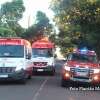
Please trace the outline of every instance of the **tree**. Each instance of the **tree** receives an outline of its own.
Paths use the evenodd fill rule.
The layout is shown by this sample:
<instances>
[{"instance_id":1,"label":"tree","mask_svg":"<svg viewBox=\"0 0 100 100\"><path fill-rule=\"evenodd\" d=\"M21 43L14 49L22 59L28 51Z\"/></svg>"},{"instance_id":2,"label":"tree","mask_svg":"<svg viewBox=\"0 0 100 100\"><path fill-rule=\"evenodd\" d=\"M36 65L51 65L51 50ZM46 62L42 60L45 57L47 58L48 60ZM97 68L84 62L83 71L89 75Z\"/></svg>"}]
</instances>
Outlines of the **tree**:
<instances>
[{"instance_id":1,"label":"tree","mask_svg":"<svg viewBox=\"0 0 100 100\"><path fill-rule=\"evenodd\" d=\"M8 29L8 28L13 31L15 31L13 32L17 34L18 33L18 29L21 29L21 27L18 23L18 22L22 17L22 15L25 9L23 5L23 1L21 0L14 0L11 2L6 2L5 4L1 5L0 14L0 26L4 27ZM5 33L5 30L4 31Z\"/></svg>"},{"instance_id":2,"label":"tree","mask_svg":"<svg viewBox=\"0 0 100 100\"><path fill-rule=\"evenodd\" d=\"M49 19L46 15L46 14L40 11L38 11L36 17L36 19L35 24L34 24L26 30L26 32L22 34L22 37L33 40L35 36L36 37L41 37L43 35L50 35L53 30L52 24L49 23Z\"/></svg>"},{"instance_id":3,"label":"tree","mask_svg":"<svg viewBox=\"0 0 100 100\"><path fill-rule=\"evenodd\" d=\"M40 11L38 11L36 17L36 23L38 31L39 32L43 34L50 35L50 34L52 30L52 24L50 24L50 20L49 19L46 15L46 14Z\"/></svg>"},{"instance_id":4,"label":"tree","mask_svg":"<svg viewBox=\"0 0 100 100\"><path fill-rule=\"evenodd\" d=\"M16 33L12 30L8 28L0 27L0 37L16 37L17 36Z\"/></svg>"},{"instance_id":5,"label":"tree","mask_svg":"<svg viewBox=\"0 0 100 100\"><path fill-rule=\"evenodd\" d=\"M58 24L59 29L64 31L65 35L65 37L68 37L72 40L69 42L76 44L77 44L83 41L83 39L85 43L87 41L88 44L93 45L99 56L100 54L100 50L99 52L100 46L99 38L100 36L100 19L99 21L100 17L100 0L59 0L61 1L57 0L52 0L51 8L52 8L55 13L55 19L57 26ZM63 35L61 31L60 36L62 36Z\"/></svg>"}]
</instances>

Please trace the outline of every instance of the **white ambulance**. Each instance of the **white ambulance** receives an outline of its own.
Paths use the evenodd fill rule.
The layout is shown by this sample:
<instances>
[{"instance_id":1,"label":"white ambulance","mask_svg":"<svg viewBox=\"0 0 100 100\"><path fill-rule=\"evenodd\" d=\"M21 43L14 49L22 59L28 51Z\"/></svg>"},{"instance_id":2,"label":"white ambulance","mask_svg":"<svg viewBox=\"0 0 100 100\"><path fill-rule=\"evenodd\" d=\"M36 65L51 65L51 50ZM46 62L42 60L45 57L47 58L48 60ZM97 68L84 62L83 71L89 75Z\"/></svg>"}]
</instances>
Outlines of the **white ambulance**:
<instances>
[{"instance_id":1,"label":"white ambulance","mask_svg":"<svg viewBox=\"0 0 100 100\"><path fill-rule=\"evenodd\" d=\"M31 46L30 42L24 39L19 38L15 38L13 37L11 38L0 38L0 81L3 80L15 80L25 83L27 78L31 78L32 74L31 58L31 52L32 54Z\"/></svg>"},{"instance_id":2,"label":"white ambulance","mask_svg":"<svg viewBox=\"0 0 100 100\"><path fill-rule=\"evenodd\" d=\"M32 43L32 55L33 69L33 74L36 72L51 72L52 75L54 75L55 71L55 64L54 51L55 47L54 49L54 43L52 43L52 42L47 39L49 38L44 38L46 37L43 38L38 40Z\"/></svg>"}]
</instances>

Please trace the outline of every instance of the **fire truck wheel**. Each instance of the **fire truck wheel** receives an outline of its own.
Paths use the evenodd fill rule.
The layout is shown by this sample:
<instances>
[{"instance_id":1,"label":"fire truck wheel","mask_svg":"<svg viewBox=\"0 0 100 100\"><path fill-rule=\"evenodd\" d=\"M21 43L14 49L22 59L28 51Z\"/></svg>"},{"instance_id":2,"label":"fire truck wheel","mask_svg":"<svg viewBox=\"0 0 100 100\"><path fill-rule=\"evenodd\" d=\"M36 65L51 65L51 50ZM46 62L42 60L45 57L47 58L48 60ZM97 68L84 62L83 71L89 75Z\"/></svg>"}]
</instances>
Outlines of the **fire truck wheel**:
<instances>
[{"instance_id":1,"label":"fire truck wheel","mask_svg":"<svg viewBox=\"0 0 100 100\"><path fill-rule=\"evenodd\" d=\"M61 82L61 86L64 87L69 88L71 85L70 81L64 80L62 77Z\"/></svg>"},{"instance_id":2,"label":"fire truck wheel","mask_svg":"<svg viewBox=\"0 0 100 100\"><path fill-rule=\"evenodd\" d=\"M62 87L66 87L66 79L65 81L62 77L61 81L61 85Z\"/></svg>"}]
</instances>

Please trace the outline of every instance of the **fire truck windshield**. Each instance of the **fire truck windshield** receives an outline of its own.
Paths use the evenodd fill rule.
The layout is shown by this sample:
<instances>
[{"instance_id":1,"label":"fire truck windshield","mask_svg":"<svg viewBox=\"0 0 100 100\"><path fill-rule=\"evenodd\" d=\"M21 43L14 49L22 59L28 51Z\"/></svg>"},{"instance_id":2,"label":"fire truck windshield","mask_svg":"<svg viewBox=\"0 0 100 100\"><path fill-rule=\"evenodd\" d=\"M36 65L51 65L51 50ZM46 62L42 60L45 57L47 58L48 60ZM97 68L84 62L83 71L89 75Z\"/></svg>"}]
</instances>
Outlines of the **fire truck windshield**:
<instances>
[{"instance_id":1,"label":"fire truck windshield","mask_svg":"<svg viewBox=\"0 0 100 100\"><path fill-rule=\"evenodd\" d=\"M71 60L75 60L85 62L91 62L96 63L97 61L97 59L95 55L90 55L78 54L74 54L76 53L72 54Z\"/></svg>"},{"instance_id":2,"label":"fire truck windshield","mask_svg":"<svg viewBox=\"0 0 100 100\"><path fill-rule=\"evenodd\" d=\"M32 49L33 55L33 57L52 57L53 56L52 51L52 49L40 48L34 48Z\"/></svg>"},{"instance_id":3,"label":"fire truck windshield","mask_svg":"<svg viewBox=\"0 0 100 100\"><path fill-rule=\"evenodd\" d=\"M0 45L0 57L24 57L24 46L20 45Z\"/></svg>"}]
</instances>

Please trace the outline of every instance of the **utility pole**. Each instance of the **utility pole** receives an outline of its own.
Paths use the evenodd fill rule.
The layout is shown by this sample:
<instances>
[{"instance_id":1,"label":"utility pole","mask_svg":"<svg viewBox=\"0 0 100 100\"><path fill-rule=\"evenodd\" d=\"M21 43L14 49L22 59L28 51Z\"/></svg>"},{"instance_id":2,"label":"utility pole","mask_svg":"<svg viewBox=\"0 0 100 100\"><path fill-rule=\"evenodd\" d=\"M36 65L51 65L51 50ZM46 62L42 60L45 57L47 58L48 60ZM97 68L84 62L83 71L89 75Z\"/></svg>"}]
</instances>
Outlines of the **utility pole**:
<instances>
[{"instance_id":1,"label":"utility pole","mask_svg":"<svg viewBox=\"0 0 100 100\"><path fill-rule=\"evenodd\" d=\"M30 14L28 17L28 29L30 26Z\"/></svg>"}]
</instances>

